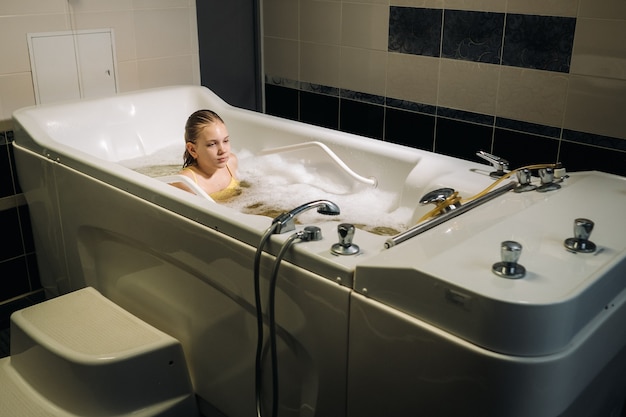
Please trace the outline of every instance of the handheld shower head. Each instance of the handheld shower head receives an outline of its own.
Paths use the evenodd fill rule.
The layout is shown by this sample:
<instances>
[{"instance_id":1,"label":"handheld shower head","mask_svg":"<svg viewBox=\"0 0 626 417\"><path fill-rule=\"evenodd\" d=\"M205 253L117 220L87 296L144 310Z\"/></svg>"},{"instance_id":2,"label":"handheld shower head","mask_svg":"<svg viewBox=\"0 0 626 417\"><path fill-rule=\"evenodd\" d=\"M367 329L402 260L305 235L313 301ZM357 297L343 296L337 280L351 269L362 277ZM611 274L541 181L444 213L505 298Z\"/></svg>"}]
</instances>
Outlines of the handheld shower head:
<instances>
[{"instance_id":1,"label":"handheld shower head","mask_svg":"<svg viewBox=\"0 0 626 417\"><path fill-rule=\"evenodd\" d=\"M320 200L319 202L320 204L317 209L317 212L324 215L332 215L330 216L339 215L340 213L340 208L334 203L330 201L326 200Z\"/></svg>"},{"instance_id":2,"label":"handheld shower head","mask_svg":"<svg viewBox=\"0 0 626 417\"><path fill-rule=\"evenodd\" d=\"M273 219L272 224L278 223L278 225L274 231L275 234L279 234L295 230L295 217L303 212L317 207L317 212L324 215L340 215L340 208L334 203L328 200L316 200L302 205L288 212L282 214Z\"/></svg>"}]
</instances>

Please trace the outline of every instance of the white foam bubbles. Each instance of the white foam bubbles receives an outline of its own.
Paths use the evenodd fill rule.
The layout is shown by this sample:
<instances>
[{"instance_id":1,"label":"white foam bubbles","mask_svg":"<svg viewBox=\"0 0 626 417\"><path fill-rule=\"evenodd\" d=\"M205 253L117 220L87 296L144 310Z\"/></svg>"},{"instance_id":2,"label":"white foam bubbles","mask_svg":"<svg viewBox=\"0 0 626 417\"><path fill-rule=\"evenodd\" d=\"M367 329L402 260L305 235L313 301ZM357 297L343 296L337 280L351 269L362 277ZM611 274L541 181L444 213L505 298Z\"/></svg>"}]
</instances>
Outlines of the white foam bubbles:
<instances>
[{"instance_id":1,"label":"white foam bubbles","mask_svg":"<svg viewBox=\"0 0 626 417\"><path fill-rule=\"evenodd\" d=\"M332 217L334 221L352 223L364 229L383 234L394 234L406 229L413 211L405 207L397 208L398 195L349 179L332 164L314 163L300 159L287 158L279 154L257 156L246 150L235 151L238 157L239 163L237 175L242 184L242 191L240 195L222 204L245 213L266 215L272 217L314 200L324 199L332 201L340 207L341 215ZM149 156L120 162L125 166L150 176L171 175L179 171L182 166L182 154L180 145L163 149ZM298 215L298 222L305 224L311 224L332 219L317 213L314 209Z\"/></svg>"}]
</instances>

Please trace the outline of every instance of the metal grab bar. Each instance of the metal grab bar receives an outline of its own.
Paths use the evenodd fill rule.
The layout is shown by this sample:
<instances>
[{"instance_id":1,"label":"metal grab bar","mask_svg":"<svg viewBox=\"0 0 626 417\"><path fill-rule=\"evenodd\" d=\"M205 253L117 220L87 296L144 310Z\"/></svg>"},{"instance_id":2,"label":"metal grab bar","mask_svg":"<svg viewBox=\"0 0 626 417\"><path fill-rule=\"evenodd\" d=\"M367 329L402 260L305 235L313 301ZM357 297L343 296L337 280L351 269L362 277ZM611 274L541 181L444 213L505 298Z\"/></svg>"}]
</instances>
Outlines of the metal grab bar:
<instances>
[{"instance_id":1,"label":"metal grab bar","mask_svg":"<svg viewBox=\"0 0 626 417\"><path fill-rule=\"evenodd\" d=\"M480 205L505 193L515 188L517 184L514 181L507 184L466 203L459 207L442 214L426 222L419 224L404 232L387 239L384 244L385 249L388 249L394 246L431 229Z\"/></svg>"}]
</instances>

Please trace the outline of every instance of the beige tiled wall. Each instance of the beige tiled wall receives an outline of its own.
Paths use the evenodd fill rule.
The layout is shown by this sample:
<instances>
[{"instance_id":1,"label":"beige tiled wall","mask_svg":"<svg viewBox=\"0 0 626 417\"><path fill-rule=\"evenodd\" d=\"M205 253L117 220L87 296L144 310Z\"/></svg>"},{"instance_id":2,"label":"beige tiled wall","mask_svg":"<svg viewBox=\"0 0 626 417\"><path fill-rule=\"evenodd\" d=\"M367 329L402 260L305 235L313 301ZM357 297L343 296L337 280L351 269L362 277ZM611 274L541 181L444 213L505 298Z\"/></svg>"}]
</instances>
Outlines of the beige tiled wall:
<instances>
[{"instance_id":1,"label":"beige tiled wall","mask_svg":"<svg viewBox=\"0 0 626 417\"><path fill-rule=\"evenodd\" d=\"M626 41L626 2L621 0L401 0L264 0L265 73L269 75L298 81L309 82L427 104L497 116L550 126L626 139ZM570 74L400 54L387 52L389 5L395 6L439 8L570 17L577 17L577 22ZM280 44L289 45L288 49L282 50Z\"/></svg>"},{"instance_id":2,"label":"beige tiled wall","mask_svg":"<svg viewBox=\"0 0 626 417\"><path fill-rule=\"evenodd\" d=\"M13 111L22 107L35 104L26 34L32 32L45 32L105 28L113 28L118 67L118 83L120 92L176 84L200 84L195 0L1 0L0 5L0 65L0 130L11 130L10 118Z\"/></svg>"}]
</instances>

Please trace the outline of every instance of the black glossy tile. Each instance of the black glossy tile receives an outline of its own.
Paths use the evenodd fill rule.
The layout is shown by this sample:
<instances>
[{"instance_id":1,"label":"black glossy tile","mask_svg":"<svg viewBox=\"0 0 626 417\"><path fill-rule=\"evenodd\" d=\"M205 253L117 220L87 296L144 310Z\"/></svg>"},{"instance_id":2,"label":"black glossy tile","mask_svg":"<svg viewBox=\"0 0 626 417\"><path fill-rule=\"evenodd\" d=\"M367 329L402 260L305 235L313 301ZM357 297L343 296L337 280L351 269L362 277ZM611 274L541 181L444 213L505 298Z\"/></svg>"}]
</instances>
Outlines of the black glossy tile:
<instances>
[{"instance_id":1,"label":"black glossy tile","mask_svg":"<svg viewBox=\"0 0 626 417\"><path fill-rule=\"evenodd\" d=\"M384 112L384 108L381 106L345 99L340 99L340 130L342 131L377 139L382 139L383 135Z\"/></svg>"},{"instance_id":2,"label":"black glossy tile","mask_svg":"<svg viewBox=\"0 0 626 417\"><path fill-rule=\"evenodd\" d=\"M428 151L433 151L435 121L435 117L428 115L396 109L387 108L385 119L385 140L390 142Z\"/></svg>"},{"instance_id":3,"label":"black glossy tile","mask_svg":"<svg viewBox=\"0 0 626 417\"><path fill-rule=\"evenodd\" d=\"M394 52L439 57L440 53L442 20L442 9L415 8L390 6L389 27L388 50Z\"/></svg>"},{"instance_id":4,"label":"black glossy tile","mask_svg":"<svg viewBox=\"0 0 626 417\"><path fill-rule=\"evenodd\" d=\"M277 86L269 84L265 84L265 95L266 107L265 112L268 114L294 120L298 120L299 98L299 91L295 89Z\"/></svg>"},{"instance_id":5,"label":"black glossy tile","mask_svg":"<svg viewBox=\"0 0 626 417\"><path fill-rule=\"evenodd\" d=\"M7 260L24 254L22 238L21 234L17 208L13 208L0 211L0 230L2 230L2 238L0 238L0 261Z\"/></svg>"},{"instance_id":6,"label":"black glossy tile","mask_svg":"<svg viewBox=\"0 0 626 417\"><path fill-rule=\"evenodd\" d=\"M22 192L21 185L20 187L17 171L17 167L14 156L14 149L12 145L12 144L8 147L9 153L9 159L10 159L12 175L15 194L21 194Z\"/></svg>"},{"instance_id":7,"label":"black glossy tile","mask_svg":"<svg viewBox=\"0 0 626 417\"><path fill-rule=\"evenodd\" d=\"M334 129L339 129L339 98L337 97L302 91L300 93L300 120L303 122Z\"/></svg>"},{"instance_id":8,"label":"black glossy tile","mask_svg":"<svg viewBox=\"0 0 626 417\"><path fill-rule=\"evenodd\" d=\"M511 66L569 73L576 22L576 18L562 17L512 14L508 14L506 18L506 25L502 64Z\"/></svg>"},{"instance_id":9,"label":"black glossy tile","mask_svg":"<svg viewBox=\"0 0 626 417\"><path fill-rule=\"evenodd\" d=\"M9 150L10 145L6 144L2 144L0 147L0 198L8 196L14 195L15 193L12 176L12 170L10 161Z\"/></svg>"},{"instance_id":10,"label":"black glossy tile","mask_svg":"<svg viewBox=\"0 0 626 417\"><path fill-rule=\"evenodd\" d=\"M444 23L442 49L442 57L469 61L499 64L501 59L502 37L504 25L504 14L500 13L453 10L446 10L444 14Z\"/></svg>"},{"instance_id":11,"label":"black glossy tile","mask_svg":"<svg viewBox=\"0 0 626 417\"><path fill-rule=\"evenodd\" d=\"M616 151L578 143L575 143L563 140L561 143L559 158L568 172L596 170L615 174L622 176L626 176L626 152Z\"/></svg>"},{"instance_id":12,"label":"black glossy tile","mask_svg":"<svg viewBox=\"0 0 626 417\"><path fill-rule=\"evenodd\" d=\"M27 204L22 206L18 207L18 212L24 246L25 253L34 252L35 250L34 242L33 237L32 226L29 211Z\"/></svg>"},{"instance_id":13,"label":"black glossy tile","mask_svg":"<svg viewBox=\"0 0 626 417\"><path fill-rule=\"evenodd\" d=\"M26 262L29 280L31 291L35 291L43 288L42 287L41 280L38 265L36 255L35 253L31 253L26 255Z\"/></svg>"},{"instance_id":14,"label":"black glossy tile","mask_svg":"<svg viewBox=\"0 0 626 417\"><path fill-rule=\"evenodd\" d=\"M509 161L509 168L514 169L529 165L541 163L556 163L559 145L559 141L556 139L543 137L526 133L496 128L494 138L493 154Z\"/></svg>"},{"instance_id":15,"label":"black glossy tile","mask_svg":"<svg viewBox=\"0 0 626 417\"><path fill-rule=\"evenodd\" d=\"M479 162L485 161L476 156L476 152L480 150L487 150L491 149L493 127L486 126L438 117L436 123L436 129L435 152L467 160Z\"/></svg>"},{"instance_id":16,"label":"black glossy tile","mask_svg":"<svg viewBox=\"0 0 626 417\"><path fill-rule=\"evenodd\" d=\"M30 291L30 286L26 263L26 257L22 256L1 262L0 263L0 290L0 301L4 301L27 293Z\"/></svg>"}]
</instances>

